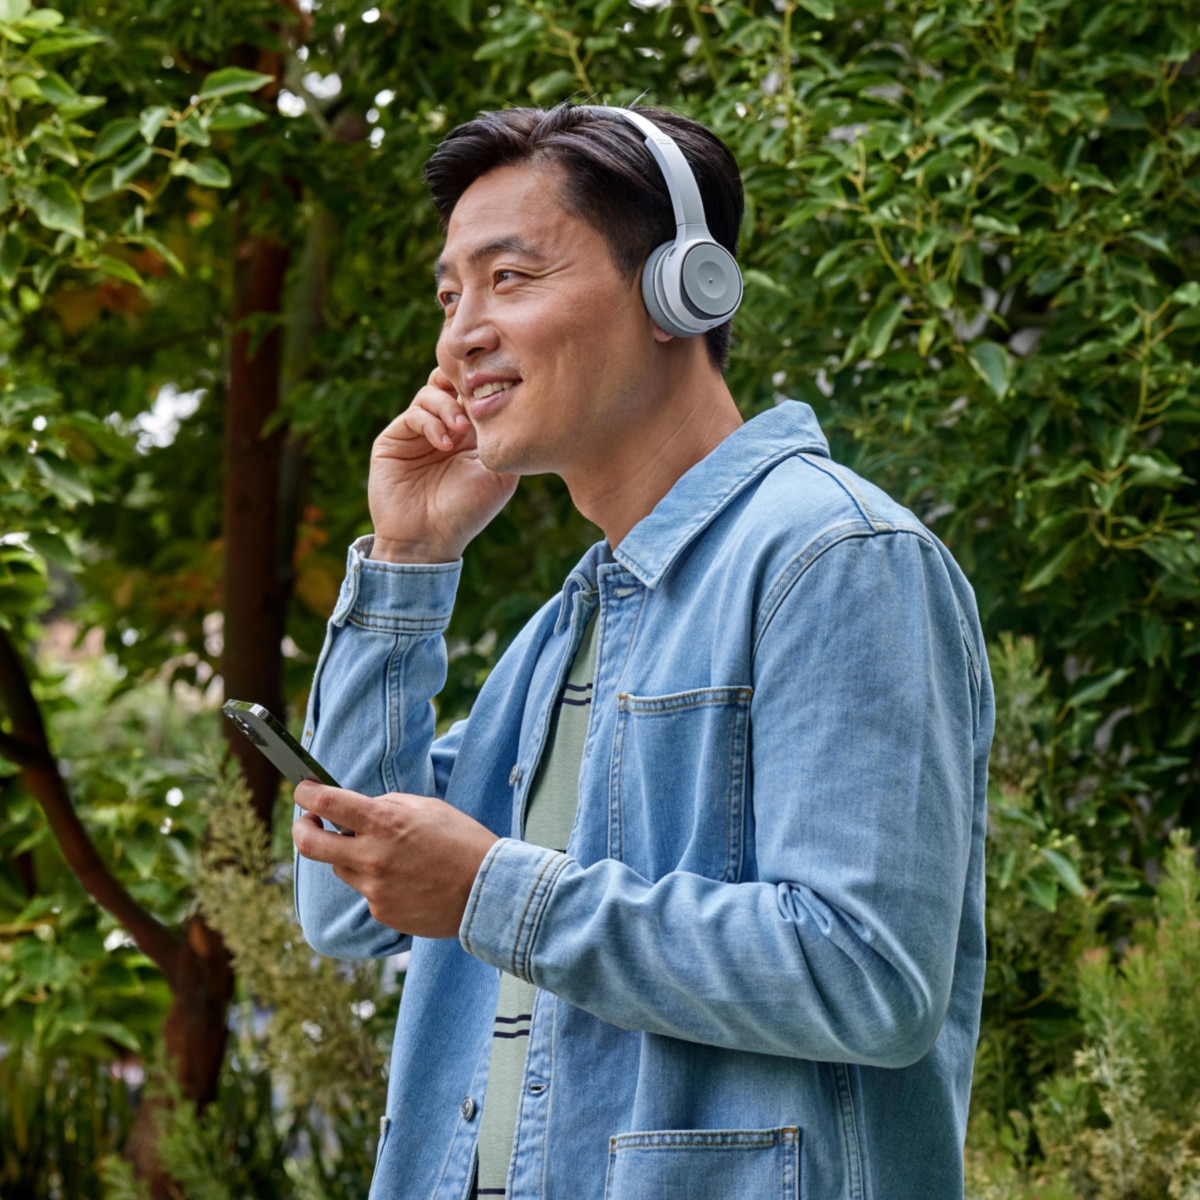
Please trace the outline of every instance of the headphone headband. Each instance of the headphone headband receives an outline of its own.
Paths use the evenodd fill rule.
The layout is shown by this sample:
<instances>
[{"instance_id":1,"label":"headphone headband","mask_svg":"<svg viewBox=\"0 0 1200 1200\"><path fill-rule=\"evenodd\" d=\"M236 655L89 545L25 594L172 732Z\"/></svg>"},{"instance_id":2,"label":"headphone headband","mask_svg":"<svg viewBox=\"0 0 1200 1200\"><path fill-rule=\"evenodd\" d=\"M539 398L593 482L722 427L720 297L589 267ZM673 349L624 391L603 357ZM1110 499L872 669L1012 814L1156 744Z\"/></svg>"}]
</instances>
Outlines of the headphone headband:
<instances>
[{"instance_id":1,"label":"headphone headband","mask_svg":"<svg viewBox=\"0 0 1200 1200\"><path fill-rule=\"evenodd\" d=\"M677 337L694 337L717 327L732 318L742 298L742 278L734 256L714 240L708 228L697 180L680 147L670 136L641 113L624 107L580 106L597 115L631 124L643 137L662 174L670 196L676 223L676 238L652 250L642 271L642 294L648 312L660 329Z\"/></svg>"},{"instance_id":2,"label":"headphone headband","mask_svg":"<svg viewBox=\"0 0 1200 1200\"><path fill-rule=\"evenodd\" d=\"M661 169L671 198L677 227L698 226L707 231L702 199L693 173L677 143L654 123L634 110L618 107L586 106L591 112L624 120L635 127L645 137L645 144Z\"/></svg>"}]
</instances>

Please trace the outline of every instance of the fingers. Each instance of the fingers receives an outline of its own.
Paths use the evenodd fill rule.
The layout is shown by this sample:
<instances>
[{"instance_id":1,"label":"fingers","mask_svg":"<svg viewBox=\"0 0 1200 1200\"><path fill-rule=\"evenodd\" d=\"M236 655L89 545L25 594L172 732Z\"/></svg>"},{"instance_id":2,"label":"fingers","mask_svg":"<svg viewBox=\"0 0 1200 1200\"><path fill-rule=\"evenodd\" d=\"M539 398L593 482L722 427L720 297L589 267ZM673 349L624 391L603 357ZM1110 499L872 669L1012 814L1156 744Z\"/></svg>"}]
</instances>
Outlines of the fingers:
<instances>
[{"instance_id":1,"label":"fingers","mask_svg":"<svg viewBox=\"0 0 1200 1200\"><path fill-rule=\"evenodd\" d=\"M404 443L403 457L415 457L431 448L445 454L475 447L474 430L456 395L429 383L417 393L409 408L392 421L377 440L377 449L392 448Z\"/></svg>"},{"instance_id":2,"label":"fingers","mask_svg":"<svg viewBox=\"0 0 1200 1200\"><path fill-rule=\"evenodd\" d=\"M294 793L295 802L308 813L323 818L347 830L362 830L369 821L372 805L371 799L353 791L321 784L311 780L305 780L296 786Z\"/></svg>"}]
</instances>

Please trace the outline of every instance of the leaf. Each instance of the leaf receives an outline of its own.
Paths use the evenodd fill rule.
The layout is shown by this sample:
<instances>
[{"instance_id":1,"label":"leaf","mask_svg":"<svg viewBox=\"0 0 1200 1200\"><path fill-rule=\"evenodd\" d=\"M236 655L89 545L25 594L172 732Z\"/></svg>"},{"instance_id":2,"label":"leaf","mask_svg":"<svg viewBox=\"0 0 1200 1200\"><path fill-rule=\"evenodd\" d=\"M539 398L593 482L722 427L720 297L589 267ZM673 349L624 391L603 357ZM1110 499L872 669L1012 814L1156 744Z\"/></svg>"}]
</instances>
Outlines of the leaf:
<instances>
[{"instance_id":1,"label":"leaf","mask_svg":"<svg viewBox=\"0 0 1200 1200\"><path fill-rule=\"evenodd\" d=\"M210 133L245 128L262 122L267 119L267 114L251 105L243 103L236 103L231 105L219 107L210 119L208 126Z\"/></svg>"},{"instance_id":2,"label":"leaf","mask_svg":"<svg viewBox=\"0 0 1200 1200\"><path fill-rule=\"evenodd\" d=\"M576 77L571 71L564 69L558 69L540 77L529 84L528 89L531 98L538 104L542 104L547 100L564 94L572 90L576 83Z\"/></svg>"},{"instance_id":3,"label":"leaf","mask_svg":"<svg viewBox=\"0 0 1200 1200\"><path fill-rule=\"evenodd\" d=\"M848 240L840 242L820 257L813 271L813 279L820 278L829 272L852 247L852 243Z\"/></svg>"},{"instance_id":4,"label":"leaf","mask_svg":"<svg viewBox=\"0 0 1200 1200\"><path fill-rule=\"evenodd\" d=\"M9 83L9 90L11 95L20 99L28 100L41 99L41 92L34 77L23 73L11 77Z\"/></svg>"},{"instance_id":5,"label":"leaf","mask_svg":"<svg viewBox=\"0 0 1200 1200\"><path fill-rule=\"evenodd\" d=\"M917 347L919 355L923 358L927 357L937 334L940 319L936 316L931 316L923 322L918 335Z\"/></svg>"},{"instance_id":6,"label":"leaf","mask_svg":"<svg viewBox=\"0 0 1200 1200\"><path fill-rule=\"evenodd\" d=\"M79 95L71 85L60 75L52 71L46 71L37 81L38 88L44 98L52 104L58 106L67 105L80 99Z\"/></svg>"},{"instance_id":7,"label":"leaf","mask_svg":"<svg viewBox=\"0 0 1200 1200\"><path fill-rule=\"evenodd\" d=\"M186 273L183 263L173 251L164 243L153 235L143 233L135 237L131 236L128 240L139 242L163 258L178 275L182 276Z\"/></svg>"},{"instance_id":8,"label":"leaf","mask_svg":"<svg viewBox=\"0 0 1200 1200\"><path fill-rule=\"evenodd\" d=\"M1087 891L1080 878L1073 862L1061 853L1049 848L1042 847L1038 850L1042 857L1052 868L1068 892L1078 897L1086 897Z\"/></svg>"},{"instance_id":9,"label":"leaf","mask_svg":"<svg viewBox=\"0 0 1200 1200\"><path fill-rule=\"evenodd\" d=\"M56 34L37 39L31 47L29 53L34 56L41 58L68 51L76 50L103 42L105 38L101 35L72 27L60 26Z\"/></svg>"},{"instance_id":10,"label":"leaf","mask_svg":"<svg viewBox=\"0 0 1200 1200\"><path fill-rule=\"evenodd\" d=\"M256 91L274 80L274 76L236 67L227 67L212 73L205 78L199 93L199 99L204 100L222 96Z\"/></svg>"},{"instance_id":11,"label":"leaf","mask_svg":"<svg viewBox=\"0 0 1200 1200\"><path fill-rule=\"evenodd\" d=\"M472 27L471 22L471 0L445 0L445 7L454 21L465 31L470 32Z\"/></svg>"},{"instance_id":12,"label":"leaf","mask_svg":"<svg viewBox=\"0 0 1200 1200\"><path fill-rule=\"evenodd\" d=\"M1045 586L1062 573L1075 557L1080 544L1077 539L1059 546L1052 552L1035 560L1030 566L1020 588L1025 592L1035 591Z\"/></svg>"},{"instance_id":13,"label":"leaf","mask_svg":"<svg viewBox=\"0 0 1200 1200\"><path fill-rule=\"evenodd\" d=\"M800 6L819 19L828 21L833 19L835 15L835 6L833 0L799 0Z\"/></svg>"},{"instance_id":14,"label":"leaf","mask_svg":"<svg viewBox=\"0 0 1200 1200\"><path fill-rule=\"evenodd\" d=\"M154 155L153 148L147 144L139 147L114 167L112 182L116 190L122 189L150 162Z\"/></svg>"},{"instance_id":15,"label":"leaf","mask_svg":"<svg viewBox=\"0 0 1200 1200\"><path fill-rule=\"evenodd\" d=\"M900 301L895 301L881 309L877 309L870 317L867 324L867 356L872 359L877 359L887 351L896 325L904 311L904 304Z\"/></svg>"},{"instance_id":16,"label":"leaf","mask_svg":"<svg viewBox=\"0 0 1200 1200\"><path fill-rule=\"evenodd\" d=\"M968 354L971 364L977 373L989 386L998 399L1003 399L1009 388L1011 375L1011 359L1007 350L995 342L981 341L973 344L969 349Z\"/></svg>"},{"instance_id":17,"label":"leaf","mask_svg":"<svg viewBox=\"0 0 1200 1200\"><path fill-rule=\"evenodd\" d=\"M1174 254L1170 246L1161 235L1153 234L1147 230L1132 230L1131 237L1168 258L1173 259Z\"/></svg>"},{"instance_id":18,"label":"leaf","mask_svg":"<svg viewBox=\"0 0 1200 1200\"><path fill-rule=\"evenodd\" d=\"M38 145L49 154L73 166L79 166L79 161L74 146L67 138L53 130L46 130L39 133L36 140Z\"/></svg>"},{"instance_id":19,"label":"leaf","mask_svg":"<svg viewBox=\"0 0 1200 1200\"><path fill-rule=\"evenodd\" d=\"M0 230L0 283L6 288L11 288L16 281L18 272L27 252L26 243L16 232Z\"/></svg>"},{"instance_id":20,"label":"leaf","mask_svg":"<svg viewBox=\"0 0 1200 1200\"><path fill-rule=\"evenodd\" d=\"M28 544L30 548L48 562L67 570L75 570L80 566L79 561L67 542L57 534L47 531L37 531L28 534Z\"/></svg>"},{"instance_id":21,"label":"leaf","mask_svg":"<svg viewBox=\"0 0 1200 1200\"><path fill-rule=\"evenodd\" d=\"M35 264L32 271L33 282L36 290L39 294L44 294L57 270L58 262L53 256L47 255Z\"/></svg>"},{"instance_id":22,"label":"leaf","mask_svg":"<svg viewBox=\"0 0 1200 1200\"><path fill-rule=\"evenodd\" d=\"M54 28L62 24L64 19L61 13L53 9L37 9L27 12L24 16L14 20L19 27L33 30ZM0 19L11 19L1 16Z\"/></svg>"},{"instance_id":23,"label":"leaf","mask_svg":"<svg viewBox=\"0 0 1200 1200\"><path fill-rule=\"evenodd\" d=\"M748 285L752 285L785 297L788 291L783 287L769 274L759 269L749 268L743 274L744 282Z\"/></svg>"},{"instance_id":24,"label":"leaf","mask_svg":"<svg viewBox=\"0 0 1200 1200\"><path fill-rule=\"evenodd\" d=\"M931 130L935 126L944 126L946 121L969 104L988 88L987 84L974 80L967 79L952 83L925 117L926 128Z\"/></svg>"},{"instance_id":25,"label":"leaf","mask_svg":"<svg viewBox=\"0 0 1200 1200\"><path fill-rule=\"evenodd\" d=\"M1200 305L1200 282L1191 281L1175 289L1170 298L1174 302L1190 306Z\"/></svg>"},{"instance_id":26,"label":"leaf","mask_svg":"<svg viewBox=\"0 0 1200 1200\"><path fill-rule=\"evenodd\" d=\"M107 165L91 174L85 182L82 191L84 201L92 202L113 194L121 189L115 184L115 176L116 168L111 165Z\"/></svg>"},{"instance_id":27,"label":"leaf","mask_svg":"<svg viewBox=\"0 0 1200 1200\"><path fill-rule=\"evenodd\" d=\"M46 455L39 454L33 456L32 460L48 488L68 507L73 507L78 503L93 503L93 494L91 488L79 469L75 464Z\"/></svg>"},{"instance_id":28,"label":"leaf","mask_svg":"<svg viewBox=\"0 0 1200 1200\"><path fill-rule=\"evenodd\" d=\"M191 113L176 124L176 129L184 141L192 142L201 146L207 146L212 142L207 129L198 114Z\"/></svg>"},{"instance_id":29,"label":"leaf","mask_svg":"<svg viewBox=\"0 0 1200 1200\"><path fill-rule=\"evenodd\" d=\"M0 0L0 21L9 22L17 22L22 20L30 10L32 0Z\"/></svg>"},{"instance_id":30,"label":"leaf","mask_svg":"<svg viewBox=\"0 0 1200 1200\"><path fill-rule=\"evenodd\" d=\"M144 140L148 143L152 143L170 114L170 110L164 106L154 106L141 111L138 120L139 130Z\"/></svg>"},{"instance_id":31,"label":"leaf","mask_svg":"<svg viewBox=\"0 0 1200 1200\"><path fill-rule=\"evenodd\" d=\"M1125 481L1127 487L1144 486L1171 487L1185 480L1182 469L1178 464L1157 453L1133 453L1127 460L1127 464L1132 470L1132 474L1127 477Z\"/></svg>"},{"instance_id":32,"label":"leaf","mask_svg":"<svg viewBox=\"0 0 1200 1200\"><path fill-rule=\"evenodd\" d=\"M133 284L139 288L144 287L144 281L137 271L127 262L109 255L100 255L89 265L105 274Z\"/></svg>"},{"instance_id":33,"label":"leaf","mask_svg":"<svg viewBox=\"0 0 1200 1200\"><path fill-rule=\"evenodd\" d=\"M1103 699L1115 687L1126 678L1133 673L1133 668L1122 667L1109 672L1099 678L1086 683L1070 696L1067 702L1068 707L1079 707Z\"/></svg>"},{"instance_id":34,"label":"leaf","mask_svg":"<svg viewBox=\"0 0 1200 1200\"><path fill-rule=\"evenodd\" d=\"M1030 899L1040 907L1051 913L1056 912L1058 895L1058 885L1054 878L1048 875L1036 874L1031 874L1024 879L1021 884L1021 891Z\"/></svg>"},{"instance_id":35,"label":"leaf","mask_svg":"<svg viewBox=\"0 0 1200 1200\"><path fill-rule=\"evenodd\" d=\"M229 171L225 164L215 158L205 158L194 161L177 160L172 166L172 173L186 176L205 186L221 188L230 186L232 179Z\"/></svg>"},{"instance_id":36,"label":"leaf","mask_svg":"<svg viewBox=\"0 0 1200 1200\"><path fill-rule=\"evenodd\" d=\"M120 118L106 124L99 133L93 147L93 160L98 161L110 156L120 149L139 132L139 122L135 118Z\"/></svg>"},{"instance_id":37,"label":"leaf","mask_svg":"<svg viewBox=\"0 0 1200 1200\"><path fill-rule=\"evenodd\" d=\"M986 214L978 214L972 217L972 224L978 229L989 232L1015 237L1019 237L1021 232L1020 227L1014 223Z\"/></svg>"},{"instance_id":38,"label":"leaf","mask_svg":"<svg viewBox=\"0 0 1200 1200\"><path fill-rule=\"evenodd\" d=\"M106 1018L93 1018L88 1021L87 1032L110 1040L134 1052L140 1051L141 1046L136 1034L127 1027L114 1020Z\"/></svg>"},{"instance_id":39,"label":"leaf","mask_svg":"<svg viewBox=\"0 0 1200 1200\"><path fill-rule=\"evenodd\" d=\"M64 231L80 238L84 237L83 210L78 194L64 179L52 178L42 182L30 197L30 205L41 224L46 228Z\"/></svg>"}]
</instances>

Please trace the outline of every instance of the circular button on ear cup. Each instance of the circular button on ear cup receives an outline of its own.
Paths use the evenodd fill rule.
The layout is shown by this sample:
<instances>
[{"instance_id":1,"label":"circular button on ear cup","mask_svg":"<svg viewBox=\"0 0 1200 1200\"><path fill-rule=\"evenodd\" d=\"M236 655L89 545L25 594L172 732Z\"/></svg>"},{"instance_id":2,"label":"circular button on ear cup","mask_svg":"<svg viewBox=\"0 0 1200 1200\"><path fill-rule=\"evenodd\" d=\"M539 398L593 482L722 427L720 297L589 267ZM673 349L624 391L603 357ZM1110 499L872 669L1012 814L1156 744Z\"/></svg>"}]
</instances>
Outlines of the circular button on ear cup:
<instances>
[{"instance_id":1,"label":"circular button on ear cup","mask_svg":"<svg viewBox=\"0 0 1200 1200\"><path fill-rule=\"evenodd\" d=\"M725 318L738 308L742 293L741 275L736 262L726 249L713 242L703 242L688 249L681 267L681 291L688 308L699 318Z\"/></svg>"}]
</instances>

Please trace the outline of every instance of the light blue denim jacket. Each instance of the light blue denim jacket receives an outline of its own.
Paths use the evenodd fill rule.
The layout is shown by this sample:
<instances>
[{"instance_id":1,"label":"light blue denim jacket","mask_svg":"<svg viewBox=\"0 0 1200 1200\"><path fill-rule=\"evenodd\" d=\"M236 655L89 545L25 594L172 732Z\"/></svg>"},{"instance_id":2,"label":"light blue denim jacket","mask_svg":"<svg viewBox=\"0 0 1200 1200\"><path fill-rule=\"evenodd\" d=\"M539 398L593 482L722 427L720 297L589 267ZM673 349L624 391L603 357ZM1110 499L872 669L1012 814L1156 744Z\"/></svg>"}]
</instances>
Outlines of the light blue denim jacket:
<instances>
[{"instance_id":1,"label":"light blue denim jacket","mask_svg":"<svg viewBox=\"0 0 1200 1200\"><path fill-rule=\"evenodd\" d=\"M963 1196L962 1150L984 972L985 781L994 707L973 592L944 547L908 511L832 460L810 407L789 401L747 423L691 469L614 550L595 545L499 660L467 720L435 740L432 703L446 676L446 629L460 565L400 566L370 562L356 544L317 668L305 734L317 756L344 786L370 794L404 791L442 796L501 835L478 872L457 940L412 939L371 1200L468 1196L485 1088L499 970L538 985L508 1188L514 1200L943 1200ZM523 809L545 745L555 700L588 617L600 605L594 705L581 768L578 812L566 854L522 842ZM410 940L371 919L364 900L319 864L297 861L297 906L307 938L320 953L344 957L390 955Z\"/></svg>"}]
</instances>

